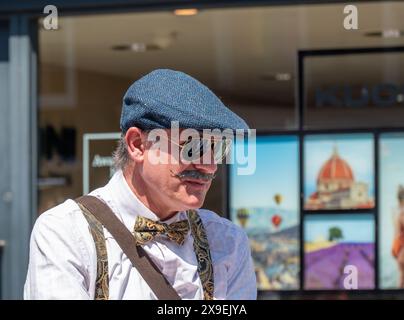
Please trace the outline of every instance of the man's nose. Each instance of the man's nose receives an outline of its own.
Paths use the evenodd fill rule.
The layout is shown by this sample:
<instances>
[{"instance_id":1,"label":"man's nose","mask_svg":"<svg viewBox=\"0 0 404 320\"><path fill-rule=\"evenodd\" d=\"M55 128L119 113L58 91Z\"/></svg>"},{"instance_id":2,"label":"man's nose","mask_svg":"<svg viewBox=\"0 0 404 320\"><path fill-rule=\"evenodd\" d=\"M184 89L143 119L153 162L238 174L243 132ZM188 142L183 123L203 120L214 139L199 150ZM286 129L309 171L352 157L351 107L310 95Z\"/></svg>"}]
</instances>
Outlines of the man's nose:
<instances>
[{"instance_id":1,"label":"man's nose","mask_svg":"<svg viewBox=\"0 0 404 320\"><path fill-rule=\"evenodd\" d=\"M195 169L200 171L204 173L212 174L216 172L217 170L217 164L213 162L211 163L206 163L208 164L200 163L192 163Z\"/></svg>"}]
</instances>

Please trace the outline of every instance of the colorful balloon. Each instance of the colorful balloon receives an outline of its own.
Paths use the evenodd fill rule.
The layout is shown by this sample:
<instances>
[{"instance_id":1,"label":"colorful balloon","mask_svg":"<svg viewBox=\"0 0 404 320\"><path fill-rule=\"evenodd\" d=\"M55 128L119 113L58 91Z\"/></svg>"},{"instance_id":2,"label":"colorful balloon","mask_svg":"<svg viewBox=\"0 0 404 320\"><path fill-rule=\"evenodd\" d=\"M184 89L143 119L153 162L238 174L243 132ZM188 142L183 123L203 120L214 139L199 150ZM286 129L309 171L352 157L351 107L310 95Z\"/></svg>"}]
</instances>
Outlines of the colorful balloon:
<instances>
[{"instance_id":1,"label":"colorful balloon","mask_svg":"<svg viewBox=\"0 0 404 320\"><path fill-rule=\"evenodd\" d=\"M280 225L282 221L282 217L280 215L276 214L273 217L272 215L272 220L271 218L272 223L276 228Z\"/></svg>"},{"instance_id":2,"label":"colorful balloon","mask_svg":"<svg viewBox=\"0 0 404 320\"><path fill-rule=\"evenodd\" d=\"M248 210L244 208L241 208L237 210L237 218L240 224L243 228L245 227L249 218L249 212Z\"/></svg>"},{"instance_id":3,"label":"colorful balloon","mask_svg":"<svg viewBox=\"0 0 404 320\"><path fill-rule=\"evenodd\" d=\"M275 202L277 205L281 204L281 203L283 199L282 195L280 194L275 194L274 197Z\"/></svg>"}]
</instances>

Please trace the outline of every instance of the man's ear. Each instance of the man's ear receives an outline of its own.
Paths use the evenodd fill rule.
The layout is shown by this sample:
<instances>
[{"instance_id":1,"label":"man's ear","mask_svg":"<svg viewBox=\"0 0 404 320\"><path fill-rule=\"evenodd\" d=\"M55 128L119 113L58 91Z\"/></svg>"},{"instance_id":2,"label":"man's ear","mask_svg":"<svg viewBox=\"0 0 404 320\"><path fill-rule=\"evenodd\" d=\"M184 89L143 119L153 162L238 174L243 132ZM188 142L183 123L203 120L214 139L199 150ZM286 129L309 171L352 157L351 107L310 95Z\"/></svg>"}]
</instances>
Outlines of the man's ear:
<instances>
[{"instance_id":1,"label":"man's ear","mask_svg":"<svg viewBox=\"0 0 404 320\"><path fill-rule=\"evenodd\" d=\"M128 153L131 159L136 162L142 162L144 159L144 155L145 147L143 139L142 130L136 127L130 127L127 131L125 135L125 138L128 150Z\"/></svg>"}]
</instances>

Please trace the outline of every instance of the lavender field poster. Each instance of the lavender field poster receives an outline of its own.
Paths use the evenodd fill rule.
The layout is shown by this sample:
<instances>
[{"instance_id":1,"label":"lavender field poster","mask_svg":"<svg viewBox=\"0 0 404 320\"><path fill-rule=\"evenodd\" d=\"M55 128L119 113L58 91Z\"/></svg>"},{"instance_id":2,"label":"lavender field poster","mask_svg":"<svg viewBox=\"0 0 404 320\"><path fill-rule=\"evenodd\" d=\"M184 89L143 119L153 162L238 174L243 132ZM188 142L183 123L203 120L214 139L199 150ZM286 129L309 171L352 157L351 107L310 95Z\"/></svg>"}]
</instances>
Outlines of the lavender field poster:
<instances>
[{"instance_id":1,"label":"lavender field poster","mask_svg":"<svg viewBox=\"0 0 404 320\"><path fill-rule=\"evenodd\" d=\"M344 272L346 266L352 266L356 268L357 272L357 289L375 289L375 227L373 214L351 214L332 214L306 215L304 219L304 289L309 290L342 290L347 289L344 285L344 280L347 274Z\"/></svg>"},{"instance_id":2,"label":"lavender field poster","mask_svg":"<svg viewBox=\"0 0 404 320\"><path fill-rule=\"evenodd\" d=\"M253 175L237 175L237 165L230 166L230 216L233 221L245 230L249 238L257 279L258 290L294 290L299 289L299 245L299 195L298 152L298 138L294 136L258 136L256 142L257 157L256 170ZM245 146L236 144L234 148L241 148Z\"/></svg>"}]
</instances>

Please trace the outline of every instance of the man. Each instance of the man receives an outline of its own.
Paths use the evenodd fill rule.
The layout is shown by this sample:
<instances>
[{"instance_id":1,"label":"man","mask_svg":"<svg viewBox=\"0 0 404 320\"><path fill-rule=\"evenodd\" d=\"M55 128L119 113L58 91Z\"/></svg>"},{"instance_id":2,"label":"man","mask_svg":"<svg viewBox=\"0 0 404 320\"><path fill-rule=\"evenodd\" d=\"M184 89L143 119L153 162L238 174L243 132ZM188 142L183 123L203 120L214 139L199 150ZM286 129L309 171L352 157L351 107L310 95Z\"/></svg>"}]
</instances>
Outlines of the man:
<instances>
[{"instance_id":1,"label":"man","mask_svg":"<svg viewBox=\"0 0 404 320\"><path fill-rule=\"evenodd\" d=\"M169 70L155 70L132 84L124 96L120 126L122 131L122 138L114 155L117 171L107 185L90 193L108 206L135 238L175 291L183 299L256 299L256 281L247 238L242 229L211 211L200 209L217 168L217 161L201 161L203 153L208 154L208 160L216 159L216 140L181 138L183 132L194 129L199 133L206 129L248 130L246 123L227 108L209 89L193 78L181 72ZM34 227L31 238L29 267L24 293L25 299L157 299L156 295L128 258L107 228L101 226L101 245L94 236L91 222L77 202L69 199L60 205L45 212L38 219ZM174 122L178 124L179 132L171 129ZM208 149L198 148L207 142ZM104 260L99 259L104 250ZM160 144L167 147L156 148Z\"/></svg>"}]
</instances>

